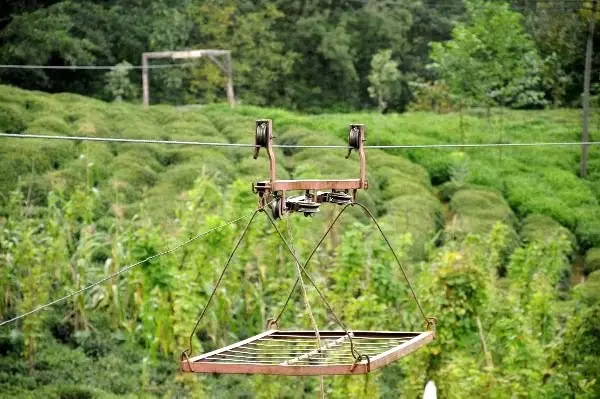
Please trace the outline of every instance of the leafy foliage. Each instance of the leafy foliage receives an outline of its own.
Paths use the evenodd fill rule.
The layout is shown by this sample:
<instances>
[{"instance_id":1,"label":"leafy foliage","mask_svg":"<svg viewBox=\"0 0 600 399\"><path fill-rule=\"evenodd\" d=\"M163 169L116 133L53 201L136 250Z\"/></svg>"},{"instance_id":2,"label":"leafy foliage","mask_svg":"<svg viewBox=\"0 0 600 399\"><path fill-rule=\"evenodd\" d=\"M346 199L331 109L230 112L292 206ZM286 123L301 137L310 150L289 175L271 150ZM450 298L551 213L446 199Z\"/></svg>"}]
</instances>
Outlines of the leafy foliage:
<instances>
[{"instance_id":1,"label":"leafy foliage","mask_svg":"<svg viewBox=\"0 0 600 399\"><path fill-rule=\"evenodd\" d=\"M114 69L107 73L106 78L106 89L107 91L115 101L121 101L124 99L130 99L135 98L135 89L129 78L129 72L132 65L126 61L124 61L116 65Z\"/></svg>"},{"instance_id":2,"label":"leafy foliage","mask_svg":"<svg viewBox=\"0 0 600 399\"><path fill-rule=\"evenodd\" d=\"M431 55L433 62L432 66L446 82L454 94L474 104L483 105L494 103L504 106L527 107L544 105L543 94L539 89L540 77L535 73L539 65L539 58L532 40L525 32L521 22L521 16L511 10L507 4L488 2L473 1L468 3L469 22L457 24L453 29L452 40L444 43L433 43Z\"/></svg>"},{"instance_id":3,"label":"leafy foliage","mask_svg":"<svg viewBox=\"0 0 600 399\"><path fill-rule=\"evenodd\" d=\"M592 248L587 251L585 258L584 267L584 271L586 274L590 274L600 269L600 248Z\"/></svg>"},{"instance_id":4,"label":"leafy foliage","mask_svg":"<svg viewBox=\"0 0 600 399\"><path fill-rule=\"evenodd\" d=\"M332 397L419 396L427 379L434 379L444 397L484 394L491 397L595 395L597 352L593 341L598 272L592 273L572 291L569 270L574 251L595 242L598 203L591 188L597 181L581 182L573 172L575 149L518 149L504 154L501 162L487 152L411 150L392 151L368 150L370 190L359 193L359 199L377 214L420 298L427 315L438 316L437 338L432 344L366 380L354 378L325 378L325 391ZM265 154L256 162L237 150L184 148L125 144L34 142L13 140L0 147L3 168L0 226L0 313L4 319L91 282L250 211L257 204L247 182L265 177ZM188 342L191 321L202 309L243 223L220 230L175 252L142 265L56 307L0 331L0 389L16 397L29 397L35 391L50 397L79 396L228 396L289 397L316 396L320 389L318 379L300 378L287 380L266 376L213 378L178 375L173 365ZM248 143L254 120L267 114L275 119L279 143L344 145L348 119L367 123L370 143L452 142L459 133L459 115L416 112L403 115L367 113L309 116L276 109L212 105L191 111L156 105L147 110L125 102L109 104L70 94L50 95L1 86L0 99L20 110L27 127L95 136L161 138ZM423 322L400 270L375 228L359 209L349 209L308 268L345 324L356 329L423 329ZM267 223L259 218L250 230L192 343L195 352L211 350L262 331L267 319L278 313L296 276L295 267ZM352 177L357 172L354 154L347 161L342 154L278 149L279 177ZM509 111L505 140L516 141L525 134L567 140L580 116L575 111L551 110L531 112ZM314 228L331 220L337 210L324 206L314 219L292 216L288 220L298 255L305 258L322 231ZM297 292L279 323L284 328L312 328ZM465 112L463 132L471 140L484 140L487 121ZM308 293L319 328L335 328L335 321L321 304L318 294L310 288ZM577 350L568 345L576 341L585 352L584 366L577 365Z\"/></svg>"},{"instance_id":5,"label":"leafy foliage","mask_svg":"<svg viewBox=\"0 0 600 399\"><path fill-rule=\"evenodd\" d=\"M379 110L383 112L388 106L388 102L396 96L401 88L400 84L401 76L398 70L398 64L391 59L391 50L383 50L374 55L371 64L371 72L369 75L369 95L377 101Z\"/></svg>"},{"instance_id":6,"label":"leafy foliage","mask_svg":"<svg viewBox=\"0 0 600 399\"><path fill-rule=\"evenodd\" d=\"M5 64L86 65L115 65L123 61L138 66L142 52L204 48L224 48L232 50L234 81L238 102L289 107L315 112L338 111L380 106L370 93L373 58L382 51L391 50L400 77L394 84L381 86L378 90L392 91L386 107L391 111L403 111L415 98L419 109L432 106L441 111L474 101L481 105L497 104L521 108L579 104L587 20L586 1L556 7L542 2L462 0L448 0L443 3L362 1L347 2L313 1L309 4L299 1L166 0L145 4L128 0L98 1L46 0L32 2L12 2L6 6L6 18L0 20L0 60ZM150 74L153 103L190 104L224 101L225 78L219 67L205 58L185 67L153 69ZM115 97L106 91L106 78L97 71L75 70L19 70L1 69L1 82L27 88L57 92L68 91L106 99ZM593 64L592 83L598 83L599 56L595 54ZM131 82L141 81L140 71L130 71ZM132 93L125 99L136 101L140 93ZM432 61L436 68L426 68Z\"/></svg>"}]
</instances>

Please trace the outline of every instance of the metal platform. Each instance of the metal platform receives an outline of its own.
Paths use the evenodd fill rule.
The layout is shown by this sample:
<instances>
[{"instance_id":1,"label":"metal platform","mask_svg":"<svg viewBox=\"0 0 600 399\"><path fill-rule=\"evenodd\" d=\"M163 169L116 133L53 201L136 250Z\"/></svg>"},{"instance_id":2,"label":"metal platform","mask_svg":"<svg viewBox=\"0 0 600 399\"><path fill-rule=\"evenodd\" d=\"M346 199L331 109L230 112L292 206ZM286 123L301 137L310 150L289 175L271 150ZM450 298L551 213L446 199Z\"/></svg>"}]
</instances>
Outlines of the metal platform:
<instances>
[{"instance_id":1,"label":"metal platform","mask_svg":"<svg viewBox=\"0 0 600 399\"><path fill-rule=\"evenodd\" d=\"M434 337L434 331L418 332L354 331L350 334L356 352L369 357L357 363L351 352L350 339L343 331L320 331L321 349L317 349L317 343L314 331L291 331L269 330L255 336L231 345L181 362L181 369L185 372L231 374L305 375L334 375L365 374L382 367L414 351L432 341Z\"/></svg>"}]
</instances>

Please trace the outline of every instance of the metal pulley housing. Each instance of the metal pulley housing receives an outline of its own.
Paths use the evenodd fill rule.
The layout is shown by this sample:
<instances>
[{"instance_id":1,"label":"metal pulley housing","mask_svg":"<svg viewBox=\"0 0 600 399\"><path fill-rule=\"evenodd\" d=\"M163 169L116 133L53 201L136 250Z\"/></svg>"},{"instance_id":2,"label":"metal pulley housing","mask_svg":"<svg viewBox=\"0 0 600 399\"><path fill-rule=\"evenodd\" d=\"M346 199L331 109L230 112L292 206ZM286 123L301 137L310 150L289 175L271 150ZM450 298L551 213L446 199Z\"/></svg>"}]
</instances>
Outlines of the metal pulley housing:
<instances>
[{"instance_id":1,"label":"metal pulley housing","mask_svg":"<svg viewBox=\"0 0 600 399\"><path fill-rule=\"evenodd\" d=\"M330 203L342 205L350 204L354 202L357 190L368 188L368 182L366 178L366 159L364 150L365 134L365 126L361 124L351 124L349 128L348 139L349 152L347 158L351 155L352 150L357 151L360 164L360 174L358 179L345 179L323 180L317 179L295 180L277 180L275 154L273 150L273 142L272 121L268 119L256 120L254 159L258 157L260 148L265 148L269 158L269 180L256 182L253 186L253 192L258 193L259 206L263 207L270 204L274 218L281 218L285 212L300 212L308 216L317 212L321 203ZM286 198L286 191L304 191L305 195Z\"/></svg>"}]
</instances>

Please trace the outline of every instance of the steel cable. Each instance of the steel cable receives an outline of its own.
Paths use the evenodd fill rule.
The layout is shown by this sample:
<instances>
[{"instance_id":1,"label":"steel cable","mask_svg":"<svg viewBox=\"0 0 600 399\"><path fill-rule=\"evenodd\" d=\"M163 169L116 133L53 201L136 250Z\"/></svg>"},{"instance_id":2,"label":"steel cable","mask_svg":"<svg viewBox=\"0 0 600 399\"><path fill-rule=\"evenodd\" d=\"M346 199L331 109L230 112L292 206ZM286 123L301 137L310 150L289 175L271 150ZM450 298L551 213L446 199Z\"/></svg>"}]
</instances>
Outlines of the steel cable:
<instances>
[{"instance_id":1,"label":"steel cable","mask_svg":"<svg viewBox=\"0 0 600 399\"><path fill-rule=\"evenodd\" d=\"M250 217L253 213L248 214L199 234L185 241L184 241L169 249L160 253L153 255L135 263L122 268L115 272L107 276L76 291L26 312L10 319L4 321L0 323L0 327L7 325L16 321L71 298L107 281L139 265L154 259L171 253L186 245L203 237L246 218Z\"/></svg>"},{"instance_id":2,"label":"steel cable","mask_svg":"<svg viewBox=\"0 0 600 399\"><path fill-rule=\"evenodd\" d=\"M145 144L183 145L216 147L233 147L256 148L256 144L242 143L206 142L174 140L136 139L128 138L102 137L76 136L66 136L52 135L8 133L0 132L0 138L37 139L79 141L106 142ZM366 149L416 149L439 148L481 148L504 147L537 147L562 146L600 145L600 141L574 142L563 141L561 142L535 142L513 143L461 143L410 144L374 145L365 146ZM353 148L346 145L306 145L284 144L274 144L273 148L324 149L343 149L347 150Z\"/></svg>"}]
</instances>

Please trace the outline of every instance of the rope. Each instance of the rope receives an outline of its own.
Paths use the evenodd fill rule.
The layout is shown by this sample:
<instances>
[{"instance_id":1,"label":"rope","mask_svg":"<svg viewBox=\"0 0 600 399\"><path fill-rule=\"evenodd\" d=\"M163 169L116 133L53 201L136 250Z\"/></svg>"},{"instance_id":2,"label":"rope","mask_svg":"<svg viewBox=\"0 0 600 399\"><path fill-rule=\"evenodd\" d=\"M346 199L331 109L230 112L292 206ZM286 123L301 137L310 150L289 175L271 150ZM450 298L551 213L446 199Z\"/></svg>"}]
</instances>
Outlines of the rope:
<instances>
[{"instance_id":1,"label":"rope","mask_svg":"<svg viewBox=\"0 0 600 399\"><path fill-rule=\"evenodd\" d=\"M189 337L189 347L181 353L181 361L185 357L190 367L190 371L192 370L189 358L189 356L193 351L193 338L200 323L204 317L208 308L212 301L233 258L237 250L248 230L257 213L264 210L262 208L258 208L250 214L251 216L250 220L244 229L241 235L238 239L225 265L222 270L212 291L207 302L202 311Z\"/></svg>"},{"instance_id":2,"label":"rope","mask_svg":"<svg viewBox=\"0 0 600 399\"><path fill-rule=\"evenodd\" d=\"M320 354L321 352L321 342L319 330L315 319L312 311L306 288L302 275L299 262L295 262L296 270L298 276L296 281L299 281L302 289L305 305L315 333L317 344L317 348ZM292 230L289 221L290 215L286 220L288 235L292 248L295 254L294 241L292 234ZM324 379L323 375L320 375L320 388L321 398L324 399L325 397Z\"/></svg>"},{"instance_id":3,"label":"rope","mask_svg":"<svg viewBox=\"0 0 600 399\"><path fill-rule=\"evenodd\" d=\"M350 344L350 350L352 355L355 359L361 355L354 347L353 339L351 334L344 324L336 314L330 304L316 284L314 280L301 263L281 232L272 217L266 211L264 213L272 225L282 241L296 262L298 266L314 288L320 297L322 301L336 322L342 329L349 340Z\"/></svg>"},{"instance_id":4,"label":"rope","mask_svg":"<svg viewBox=\"0 0 600 399\"><path fill-rule=\"evenodd\" d=\"M432 328L433 323L434 325L433 319L427 317L414 289L402 264L392 246L391 243L385 234L375 218L368 208L361 204L356 202L355 204L361 207L365 212L372 220L378 229L393 255L405 279L414 299L425 322L428 328Z\"/></svg>"},{"instance_id":5,"label":"rope","mask_svg":"<svg viewBox=\"0 0 600 399\"><path fill-rule=\"evenodd\" d=\"M256 148L256 144L238 143L204 142L192 141L119 138L109 137L71 136L32 134L24 134L0 132L0 137L9 138L81 141L110 142L149 144L182 145L208 146L221 147L235 147ZM435 144L417 144L395 145L379 145L363 146L367 149L417 149L440 148L484 148L507 147L533 147L566 146L600 145L600 141L590 141L586 142L539 142L517 143L497 143ZM271 147L279 148L346 149L351 149L352 147L345 145L305 145L283 144L275 144Z\"/></svg>"},{"instance_id":6,"label":"rope","mask_svg":"<svg viewBox=\"0 0 600 399\"><path fill-rule=\"evenodd\" d=\"M369 209L360 203L354 202L355 203L345 205L335 218L312 251L304 265L305 268L326 237L330 232L341 216L349 206L357 205L361 207L374 223L391 251L399 267L423 318L428 328L434 328L436 322L435 318L427 317L407 274L398 256L394 250L390 242L377 221ZM290 292L284 304L275 321L276 322L280 319L290 300L299 282L298 278L290 291Z\"/></svg>"},{"instance_id":7,"label":"rope","mask_svg":"<svg viewBox=\"0 0 600 399\"><path fill-rule=\"evenodd\" d=\"M317 347L320 353L321 349L321 342L319 330L314 317L311 307L306 288L298 262L295 262L296 270L301 287L306 308L308 314L315 333L317 343ZM286 220L288 235L292 248L295 254L294 242L288 216Z\"/></svg>"},{"instance_id":8,"label":"rope","mask_svg":"<svg viewBox=\"0 0 600 399\"><path fill-rule=\"evenodd\" d=\"M12 138L33 139L63 140L78 141L111 142L147 144L187 145L225 147L256 147L252 144L232 143L207 142L189 141L167 140L140 139L122 138L98 137L76 136L66 136L50 135L30 134L0 133L0 137Z\"/></svg>"},{"instance_id":9,"label":"rope","mask_svg":"<svg viewBox=\"0 0 600 399\"><path fill-rule=\"evenodd\" d=\"M68 66L53 65L13 64L1 64L0 69L26 69L31 70L35 69L50 70L102 70L125 69L131 70L134 69L144 69L144 66L140 65L72 65ZM176 67L182 67L196 65L196 64L187 62L189 63L169 64L150 64L145 67L149 69L158 69Z\"/></svg>"},{"instance_id":10,"label":"rope","mask_svg":"<svg viewBox=\"0 0 600 399\"><path fill-rule=\"evenodd\" d=\"M311 252L306 261L304 267L306 268L316 252L330 232L341 216L345 211L351 204L346 204L342 209L335 218ZM297 278L292 288L291 289L285 302L274 322L277 323L281 317L285 310L296 288L299 283L299 278Z\"/></svg>"},{"instance_id":11,"label":"rope","mask_svg":"<svg viewBox=\"0 0 600 399\"><path fill-rule=\"evenodd\" d=\"M477 148L500 147L532 147L555 146L568 146L591 145L600 145L600 141L589 141L587 142L540 142L518 143L490 143L444 144L426 144L404 145L381 145L365 146L365 148L378 149L409 149L432 148Z\"/></svg>"},{"instance_id":12,"label":"rope","mask_svg":"<svg viewBox=\"0 0 600 399\"><path fill-rule=\"evenodd\" d=\"M154 259L171 253L186 245L207 235L237 222L250 216L253 213L251 213L241 217L199 234L165 251L148 257L131 265L124 267L117 271L76 291L50 302L10 319L0 323L0 327L9 324L66 300L72 297L82 293L115 277L139 265Z\"/></svg>"}]
</instances>

